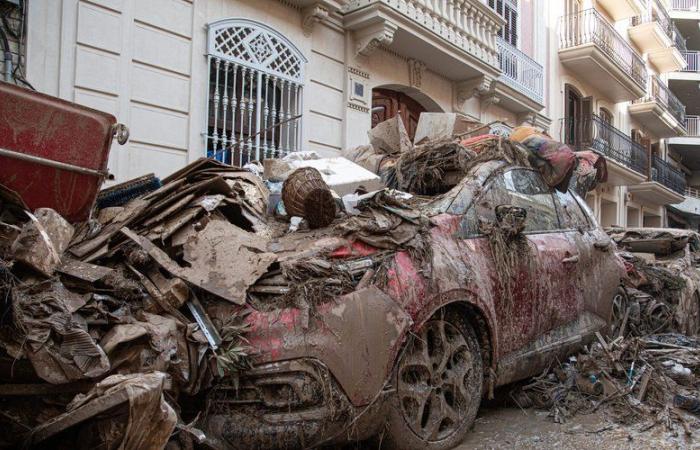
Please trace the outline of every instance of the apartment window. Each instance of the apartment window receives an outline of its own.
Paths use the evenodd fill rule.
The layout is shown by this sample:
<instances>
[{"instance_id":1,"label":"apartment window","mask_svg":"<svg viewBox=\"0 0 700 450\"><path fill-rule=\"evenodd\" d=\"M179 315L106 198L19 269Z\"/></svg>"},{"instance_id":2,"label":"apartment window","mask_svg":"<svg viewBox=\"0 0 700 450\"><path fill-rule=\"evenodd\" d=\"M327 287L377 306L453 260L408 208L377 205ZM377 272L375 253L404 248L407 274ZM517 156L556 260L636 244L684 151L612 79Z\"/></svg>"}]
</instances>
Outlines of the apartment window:
<instances>
[{"instance_id":1,"label":"apartment window","mask_svg":"<svg viewBox=\"0 0 700 450\"><path fill-rule=\"evenodd\" d=\"M510 44L517 47L518 43L518 3L517 5L518 0L489 0L489 6L507 21L503 28L499 31L498 35Z\"/></svg>"},{"instance_id":2,"label":"apartment window","mask_svg":"<svg viewBox=\"0 0 700 450\"><path fill-rule=\"evenodd\" d=\"M601 107L599 112L601 120L605 123L609 125L613 125L613 114L607 109L603 107Z\"/></svg>"},{"instance_id":3,"label":"apartment window","mask_svg":"<svg viewBox=\"0 0 700 450\"><path fill-rule=\"evenodd\" d=\"M208 39L209 82L208 93L206 142L208 155L230 164L241 165L253 160L281 157L290 152L299 150L301 143L301 121L299 117L302 107L304 68L307 61L296 47L286 38L263 24L243 19L232 19L217 22L209 26Z\"/></svg>"}]
</instances>

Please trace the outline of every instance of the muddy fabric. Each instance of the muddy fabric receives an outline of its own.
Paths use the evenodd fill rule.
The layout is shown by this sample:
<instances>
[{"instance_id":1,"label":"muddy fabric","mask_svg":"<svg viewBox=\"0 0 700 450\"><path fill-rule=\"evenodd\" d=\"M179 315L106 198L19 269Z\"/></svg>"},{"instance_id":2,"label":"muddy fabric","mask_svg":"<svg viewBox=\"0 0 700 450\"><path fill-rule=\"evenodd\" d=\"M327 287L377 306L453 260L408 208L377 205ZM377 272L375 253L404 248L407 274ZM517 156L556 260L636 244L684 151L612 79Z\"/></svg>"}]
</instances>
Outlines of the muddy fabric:
<instances>
[{"instance_id":1,"label":"muddy fabric","mask_svg":"<svg viewBox=\"0 0 700 450\"><path fill-rule=\"evenodd\" d=\"M397 249L407 247L421 231L429 226L427 217L423 216L419 211L410 207L396 195L392 191L384 190L358 203L357 208L362 212L358 215L351 217L337 226L337 230L344 235L381 249Z\"/></svg>"},{"instance_id":2,"label":"muddy fabric","mask_svg":"<svg viewBox=\"0 0 700 450\"><path fill-rule=\"evenodd\" d=\"M115 375L108 377L97 384L89 393L77 395L68 407L68 414L77 409L113 395L119 391L125 390L127 394L129 414L123 436L118 436L116 442L107 442L108 447L123 450L162 449L164 448L177 422L177 415L170 405L166 402L163 396L163 391L165 380L165 374L157 372L147 374Z\"/></svg>"},{"instance_id":3,"label":"muddy fabric","mask_svg":"<svg viewBox=\"0 0 700 450\"><path fill-rule=\"evenodd\" d=\"M563 192L567 190L576 162L576 158L573 151L566 145L556 141L550 137L530 127L516 129L511 135L511 140L521 143L530 150L533 156L531 163L538 169L549 186L557 188Z\"/></svg>"},{"instance_id":4,"label":"muddy fabric","mask_svg":"<svg viewBox=\"0 0 700 450\"><path fill-rule=\"evenodd\" d=\"M208 289L226 293L224 298L238 304L244 304L246 289L259 278L276 259L276 255L265 252L265 243L255 236L227 222L216 220L210 223L205 229L184 245L184 260L192 266L188 269L192 274L192 278L197 280L196 284Z\"/></svg>"},{"instance_id":5,"label":"muddy fabric","mask_svg":"<svg viewBox=\"0 0 700 450\"><path fill-rule=\"evenodd\" d=\"M16 289L13 294L13 314L22 336L18 337L18 341L26 343L26 353L38 375L43 379L51 383L58 384L100 376L110 369L109 361L104 352L89 334L84 323L72 314L85 302L82 297L65 289L62 284L46 282L26 289Z\"/></svg>"},{"instance_id":6,"label":"muddy fabric","mask_svg":"<svg viewBox=\"0 0 700 450\"><path fill-rule=\"evenodd\" d=\"M575 153L576 159L576 168L570 182L569 187L583 197L589 192L593 190L599 184L607 181L607 166L605 158L593 151L580 151Z\"/></svg>"}]
</instances>

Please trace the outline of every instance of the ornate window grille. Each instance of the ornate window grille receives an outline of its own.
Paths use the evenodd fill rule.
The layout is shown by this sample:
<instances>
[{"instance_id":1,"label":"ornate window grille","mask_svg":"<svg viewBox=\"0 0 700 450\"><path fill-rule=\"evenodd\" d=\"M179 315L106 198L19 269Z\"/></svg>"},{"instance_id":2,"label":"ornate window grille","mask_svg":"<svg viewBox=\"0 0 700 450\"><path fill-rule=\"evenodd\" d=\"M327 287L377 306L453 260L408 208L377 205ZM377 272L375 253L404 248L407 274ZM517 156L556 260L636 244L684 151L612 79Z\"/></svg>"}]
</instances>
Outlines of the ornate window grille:
<instances>
[{"instance_id":1,"label":"ornate window grille","mask_svg":"<svg viewBox=\"0 0 700 450\"><path fill-rule=\"evenodd\" d=\"M245 19L227 19L210 24L208 30L208 71L209 89L207 107L207 125L206 136L207 154L229 164L242 165L249 161L280 157L299 149L301 145L301 120L304 68L307 61L298 49L286 38L265 25Z\"/></svg>"}]
</instances>

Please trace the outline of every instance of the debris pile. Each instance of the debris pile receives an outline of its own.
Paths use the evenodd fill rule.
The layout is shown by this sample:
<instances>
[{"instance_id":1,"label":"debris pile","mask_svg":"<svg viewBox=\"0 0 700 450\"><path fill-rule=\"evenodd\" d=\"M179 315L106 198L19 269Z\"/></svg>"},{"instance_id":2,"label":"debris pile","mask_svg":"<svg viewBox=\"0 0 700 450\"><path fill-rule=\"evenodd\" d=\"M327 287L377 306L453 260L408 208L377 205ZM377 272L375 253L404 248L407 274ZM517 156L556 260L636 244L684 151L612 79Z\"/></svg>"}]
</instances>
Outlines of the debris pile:
<instances>
[{"instance_id":1,"label":"debris pile","mask_svg":"<svg viewBox=\"0 0 700 450\"><path fill-rule=\"evenodd\" d=\"M614 305L617 324L623 328L623 333L630 333L636 336L672 331L682 332L692 336L700 330L700 297L697 292L700 287L700 275L695 267L700 250L700 240L695 232L683 230L635 229L613 229L607 231L621 250L619 253L625 264L627 275L625 282L627 295L618 298Z\"/></svg>"},{"instance_id":2,"label":"debris pile","mask_svg":"<svg viewBox=\"0 0 700 450\"><path fill-rule=\"evenodd\" d=\"M246 295L245 287L254 283L278 257L267 250L262 235L270 230L265 223L267 189L259 178L248 172L203 159L163 180L163 185L122 205L102 208L94 220L72 226L50 208L29 213L21 202L5 189L0 206L0 266L3 315L0 325L1 361L4 397L0 405L3 429L18 431L4 434L0 446L24 444L51 446L52 440L67 442L67 428L88 420L95 433L80 434L73 443L85 445L99 436L107 445L128 448L163 448L175 426L185 426L176 403L171 400L179 395L193 398L212 383L212 379L245 367L243 340ZM46 407L22 409L24 417L16 416L16 402L26 402L41 398ZM144 418L161 423L156 434L143 428ZM110 196L119 197L117 190L110 189ZM220 313L215 316L208 313L215 309ZM165 390L172 395L166 402Z\"/></svg>"},{"instance_id":3,"label":"debris pile","mask_svg":"<svg viewBox=\"0 0 700 450\"><path fill-rule=\"evenodd\" d=\"M511 398L521 407L533 406L549 410L554 421L563 422L575 415L604 411L615 423L638 424L640 432L662 424L669 432L691 434L700 427L700 400L697 395L700 384L700 340L698 334L700 307L698 294L698 274L695 263L700 244L699 234L688 230L628 229L612 228L607 232L617 244L628 274L613 304L613 322L609 339L597 334L597 340L584 348L582 352L539 376L518 385L510 392Z\"/></svg>"},{"instance_id":4,"label":"debris pile","mask_svg":"<svg viewBox=\"0 0 700 450\"><path fill-rule=\"evenodd\" d=\"M319 305L341 296L387 287L392 256L403 251L421 268L421 277L431 280L431 221L426 205L441 202L441 195L459 184L466 173L481 163L498 160L557 173L556 186L569 179L576 168L570 148L561 146L543 158L519 142L490 134L474 136L459 135L411 144L399 117L377 126L370 135L371 145L350 153L374 173L362 173L362 183L378 182L379 176L391 189L372 190L329 169L353 163L300 155L276 162L250 163L247 170L202 158L161 180L150 175L104 190L89 221L71 224L50 208L30 212L19 196L0 185L0 410L0 426L9 431L0 436L0 448L14 448L21 445L49 448L81 448L91 446L111 448L162 448L173 438L185 449L208 439L197 427L212 387L230 384L236 390L239 372L249 369L257 356L246 340L253 312L298 308L301 328L312 329ZM507 244L516 239L523 226L524 213L515 209L499 212L499 224L491 224L492 246L500 246L498 255L508 258ZM551 166L553 160L567 160L566 168ZM510 258L500 262L504 267L516 264Z\"/></svg>"},{"instance_id":5,"label":"debris pile","mask_svg":"<svg viewBox=\"0 0 700 450\"><path fill-rule=\"evenodd\" d=\"M536 407L549 410L554 422L563 423L576 414L589 414L600 410L615 422L628 425L638 424L641 432L661 424L673 433L679 430L689 435L700 426L700 418L686 413L697 411L697 393L700 386L700 339L678 334L660 334L641 337L617 337L609 341L597 333L597 340L585 348L583 352L569 358L566 362L523 384L518 385L509 395L519 407Z\"/></svg>"},{"instance_id":6,"label":"debris pile","mask_svg":"<svg viewBox=\"0 0 700 450\"><path fill-rule=\"evenodd\" d=\"M306 327L318 304L368 285L383 255L357 260L352 256L353 242L370 244L386 251L409 249L414 255L426 251L421 239L430 222L406 202L407 194L380 191L364 196L355 204L357 215L336 217L335 200L331 199L333 227L286 234L287 224L266 214L269 191L261 178L250 172L203 158L164 179L160 185L120 206L109 206L97 211L95 220L71 225L51 209L40 209L31 214L13 192L1 189L0 218L0 293L3 299L0 327L0 373L1 379L0 421L4 429L16 431L0 437L0 448L25 445L51 447L59 441L82 445L101 443L128 448L163 448L176 426L180 431L178 439L200 440L202 434L186 422L194 420L216 378L231 377L249 366L251 350L245 340L250 303L264 309L292 306L301 309ZM144 433L144 418L158 422L161 433ZM38 399L48 404L40 409L27 407ZM84 425L77 436L68 431L76 424ZM110 199L120 198L119 189L110 188ZM317 187L330 196L327 187Z\"/></svg>"}]
</instances>

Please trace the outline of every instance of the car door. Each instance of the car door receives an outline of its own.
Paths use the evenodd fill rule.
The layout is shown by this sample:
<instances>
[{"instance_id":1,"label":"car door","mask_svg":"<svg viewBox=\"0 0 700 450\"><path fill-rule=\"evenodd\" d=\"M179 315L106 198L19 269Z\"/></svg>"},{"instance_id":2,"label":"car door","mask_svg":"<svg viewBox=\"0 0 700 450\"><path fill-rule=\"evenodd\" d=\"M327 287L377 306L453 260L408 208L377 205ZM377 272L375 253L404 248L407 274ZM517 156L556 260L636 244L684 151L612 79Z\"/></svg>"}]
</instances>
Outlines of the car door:
<instances>
[{"instance_id":1,"label":"car door","mask_svg":"<svg viewBox=\"0 0 700 450\"><path fill-rule=\"evenodd\" d=\"M580 263L580 253L561 225L554 198L555 190L547 186L539 172L528 169L514 169L504 173L504 179L509 195L511 205L524 208L528 213L523 233L530 243L532 250L531 255L534 261L530 269L533 273L533 284L536 290L539 336L557 328L576 317L580 312L583 300L576 288L576 279L577 269Z\"/></svg>"},{"instance_id":2,"label":"car door","mask_svg":"<svg viewBox=\"0 0 700 450\"><path fill-rule=\"evenodd\" d=\"M594 325L598 329L602 329L609 320L612 313L612 300L618 289L622 268L614 252L614 246L608 236L597 224L592 212L583 199L571 191L555 193L555 199L563 229L568 239L572 242L579 260L574 274L576 278L575 286L579 312L592 315L591 320L598 323L588 323L589 327Z\"/></svg>"},{"instance_id":3,"label":"car door","mask_svg":"<svg viewBox=\"0 0 700 450\"><path fill-rule=\"evenodd\" d=\"M467 239L463 242L465 258L475 259L479 255L488 255L484 269L490 271L490 291L494 293L493 300L499 336L499 355L503 356L523 350L540 336L556 327L562 319L560 308L571 309L578 301L572 297L571 268L575 263L574 246L561 231L551 189L544 182L538 172L527 169L512 169L495 176L465 215L461 232ZM501 205L510 205L524 208L527 212L524 231L519 237L520 243L510 242L507 251L519 252L515 262L517 267L504 270L498 263L489 239L483 232L483 225L496 222L495 208ZM526 249L520 247L524 242Z\"/></svg>"}]
</instances>

